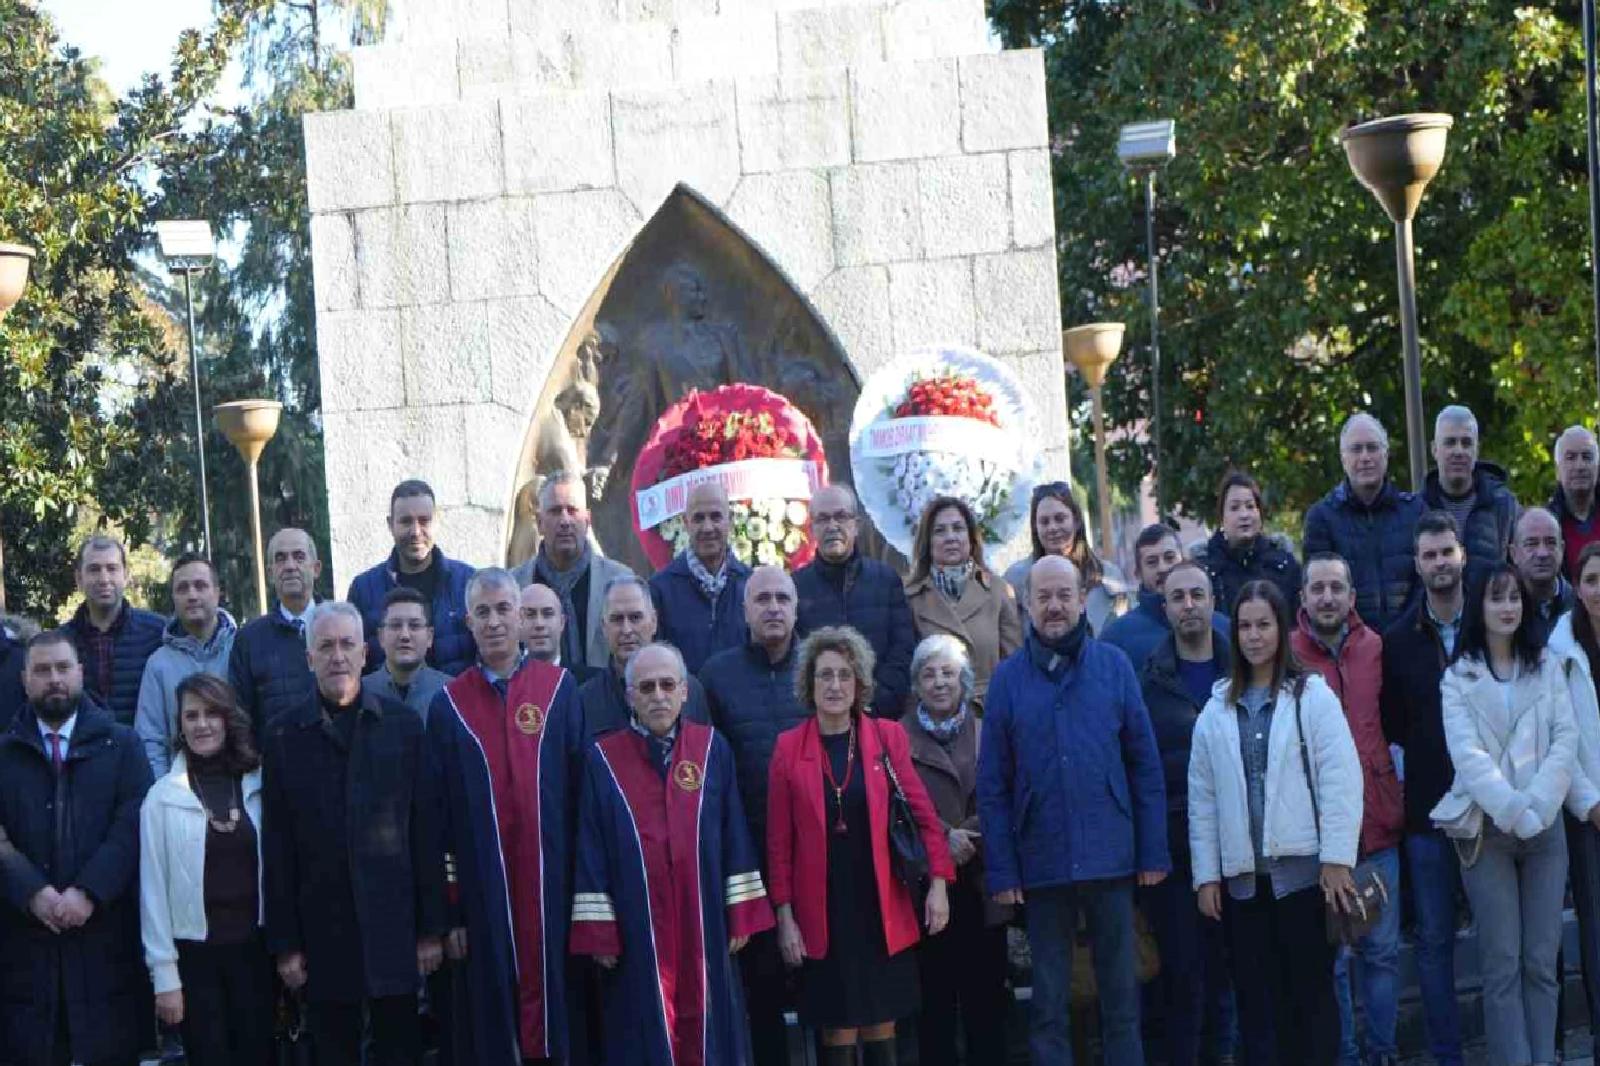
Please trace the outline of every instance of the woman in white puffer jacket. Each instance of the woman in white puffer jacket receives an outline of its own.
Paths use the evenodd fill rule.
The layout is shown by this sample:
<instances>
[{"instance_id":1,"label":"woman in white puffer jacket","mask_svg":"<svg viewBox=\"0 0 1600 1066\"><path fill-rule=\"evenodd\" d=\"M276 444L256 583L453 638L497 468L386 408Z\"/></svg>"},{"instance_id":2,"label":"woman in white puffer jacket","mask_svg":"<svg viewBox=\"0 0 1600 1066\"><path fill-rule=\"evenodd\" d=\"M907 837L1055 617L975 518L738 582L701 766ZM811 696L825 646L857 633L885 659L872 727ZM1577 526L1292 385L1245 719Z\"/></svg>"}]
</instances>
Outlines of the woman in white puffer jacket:
<instances>
[{"instance_id":1,"label":"woman in white puffer jacket","mask_svg":"<svg viewBox=\"0 0 1600 1066\"><path fill-rule=\"evenodd\" d=\"M181 1027L187 1062L194 1066L268 1066L273 1052L274 975L261 930L264 915L260 857L261 775L250 722L228 682L201 672L180 681L174 697L179 709L176 755L169 771L150 788L141 808L140 905L142 940L156 995L156 1014L163 1023Z\"/></svg>"},{"instance_id":2,"label":"woman in white puffer jacket","mask_svg":"<svg viewBox=\"0 0 1600 1066\"><path fill-rule=\"evenodd\" d=\"M1558 819L1571 789L1579 735L1561 661L1541 648L1530 597L1514 568L1502 562L1469 582L1455 658L1440 681L1443 724L1455 775L1451 790L1431 812L1436 825L1455 839L1462 861L1462 877L1477 920L1487 1042L1492 1066L1524 1066L1555 1062L1557 996L1556 963L1567 869L1566 838Z\"/></svg>"}]
</instances>

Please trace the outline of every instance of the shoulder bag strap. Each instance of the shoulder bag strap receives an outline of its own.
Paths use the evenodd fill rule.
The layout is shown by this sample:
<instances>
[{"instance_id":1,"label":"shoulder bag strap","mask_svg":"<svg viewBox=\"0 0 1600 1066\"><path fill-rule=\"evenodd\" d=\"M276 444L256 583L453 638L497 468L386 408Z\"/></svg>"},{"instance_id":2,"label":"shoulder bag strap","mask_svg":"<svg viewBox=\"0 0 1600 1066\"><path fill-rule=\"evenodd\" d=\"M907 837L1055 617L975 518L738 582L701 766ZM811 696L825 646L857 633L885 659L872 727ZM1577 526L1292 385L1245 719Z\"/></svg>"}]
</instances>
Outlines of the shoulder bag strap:
<instances>
[{"instance_id":1,"label":"shoulder bag strap","mask_svg":"<svg viewBox=\"0 0 1600 1066\"><path fill-rule=\"evenodd\" d=\"M1320 812L1303 723L1301 707L1301 686L1296 685L1294 697L1294 705L1301 763L1311 802L1317 834L1319 850L1321 846Z\"/></svg>"}]
</instances>

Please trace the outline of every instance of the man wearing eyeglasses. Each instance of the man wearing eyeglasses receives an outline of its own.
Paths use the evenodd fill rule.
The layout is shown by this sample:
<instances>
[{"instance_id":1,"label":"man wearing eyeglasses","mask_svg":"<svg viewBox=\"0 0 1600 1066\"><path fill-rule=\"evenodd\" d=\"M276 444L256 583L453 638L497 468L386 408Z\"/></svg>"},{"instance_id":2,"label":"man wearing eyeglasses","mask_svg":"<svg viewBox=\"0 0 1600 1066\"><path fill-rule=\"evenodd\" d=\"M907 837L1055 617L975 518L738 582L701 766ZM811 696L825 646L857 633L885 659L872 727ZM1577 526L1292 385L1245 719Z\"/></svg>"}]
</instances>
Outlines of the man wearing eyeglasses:
<instances>
[{"instance_id":1,"label":"man wearing eyeglasses","mask_svg":"<svg viewBox=\"0 0 1600 1066\"><path fill-rule=\"evenodd\" d=\"M427 665L425 658L433 643L433 630L428 601L418 590L400 585L386 595L380 621L379 641L385 655L384 665L362 679L363 691L394 700L415 710L426 722L429 709L434 699L450 680L449 676Z\"/></svg>"},{"instance_id":2,"label":"man wearing eyeglasses","mask_svg":"<svg viewBox=\"0 0 1600 1066\"><path fill-rule=\"evenodd\" d=\"M516 577L502 568L476 571L465 587L467 622L478 661L446 685L428 711L427 739L438 774L446 829L446 862L454 892L446 956L465 961L465 984L457 1026L474 1040L472 1056L456 1062L562 1062L569 1051L568 1035L587 1031L583 1018L569 1015L566 964L575 801L573 774L584 742L582 712L573 678L566 670L528 655L520 645L520 590Z\"/></svg>"},{"instance_id":3,"label":"man wearing eyeglasses","mask_svg":"<svg viewBox=\"0 0 1600 1066\"><path fill-rule=\"evenodd\" d=\"M713 728L681 719L689 680L681 654L669 644L647 644L628 660L626 676L632 713L627 728L606 735L588 748L581 797L571 937L573 953L590 956L614 975L603 984L608 1032L628 1034L634 1063L698 1062L708 1066L732 1066L751 1062L739 969L734 957L754 934L772 928L774 918L745 821L730 745Z\"/></svg>"},{"instance_id":4,"label":"man wearing eyeglasses","mask_svg":"<svg viewBox=\"0 0 1600 1066\"><path fill-rule=\"evenodd\" d=\"M817 554L813 561L793 574L799 605L795 633L799 638L823 626L851 625L867 639L875 655L872 715L897 719L904 711L910 688L910 664L916 641L916 628L900 576L888 564L862 556L858 550L859 502L848 485L828 485L814 493L811 503L811 535Z\"/></svg>"}]
</instances>

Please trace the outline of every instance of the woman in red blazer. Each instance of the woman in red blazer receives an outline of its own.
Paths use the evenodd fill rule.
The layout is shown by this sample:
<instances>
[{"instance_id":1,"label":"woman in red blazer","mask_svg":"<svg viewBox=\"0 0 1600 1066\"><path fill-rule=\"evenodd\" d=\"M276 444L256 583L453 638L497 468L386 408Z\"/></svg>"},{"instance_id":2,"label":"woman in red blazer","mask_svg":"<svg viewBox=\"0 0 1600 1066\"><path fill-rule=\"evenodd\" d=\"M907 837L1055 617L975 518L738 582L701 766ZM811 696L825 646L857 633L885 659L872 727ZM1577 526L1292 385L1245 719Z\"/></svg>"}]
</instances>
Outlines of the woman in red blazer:
<instances>
[{"instance_id":1,"label":"woman in red blazer","mask_svg":"<svg viewBox=\"0 0 1600 1066\"><path fill-rule=\"evenodd\" d=\"M874 656L864 637L850 627L827 627L815 631L800 644L795 671L796 696L817 716L779 736L769 769L768 824L769 894L777 910L779 947L788 966L804 966L801 1011L805 1023L821 1028L827 1066L853 1064L859 1035L866 1066L893 1066L895 1019L913 1014L919 1005L916 960L908 950L921 936L914 902L891 868L888 832L891 783L882 761L885 753L913 811L929 855L931 880L924 917L929 934L941 932L948 920L947 882L956 876L941 823L910 758L908 739L898 723L870 718Z\"/></svg>"}]
</instances>

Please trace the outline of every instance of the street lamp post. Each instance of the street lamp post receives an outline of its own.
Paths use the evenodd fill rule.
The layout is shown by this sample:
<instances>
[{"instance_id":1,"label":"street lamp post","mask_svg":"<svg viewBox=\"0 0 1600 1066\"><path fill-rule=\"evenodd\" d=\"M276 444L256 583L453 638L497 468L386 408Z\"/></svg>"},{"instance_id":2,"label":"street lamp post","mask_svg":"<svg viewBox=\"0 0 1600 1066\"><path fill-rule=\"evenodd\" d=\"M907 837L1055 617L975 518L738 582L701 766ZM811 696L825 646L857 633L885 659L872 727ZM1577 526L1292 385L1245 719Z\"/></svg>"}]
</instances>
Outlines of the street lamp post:
<instances>
[{"instance_id":1,"label":"street lamp post","mask_svg":"<svg viewBox=\"0 0 1600 1066\"><path fill-rule=\"evenodd\" d=\"M251 525L254 551L256 585L261 615L267 613L268 605L258 481L258 460L265 446L274 436L278 427L282 405L276 401L253 399L219 404L213 408L218 426L247 464L248 474Z\"/></svg>"},{"instance_id":2,"label":"street lamp post","mask_svg":"<svg viewBox=\"0 0 1600 1066\"><path fill-rule=\"evenodd\" d=\"M11 309L19 302L26 287L31 263L37 253L29 246L11 243L0 243L0 320L4 319ZM4 583L4 539L0 536L0 611L4 611L6 606Z\"/></svg>"},{"instance_id":3,"label":"street lamp post","mask_svg":"<svg viewBox=\"0 0 1600 1066\"><path fill-rule=\"evenodd\" d=\"M1100 552L1110 554L1112 542L1111 502L1106 455L1106 438L1103 413L1102 388L1107 371L1120 352L1125 330L1123 323L1094 323L1066 329L1062 334L1067 356L1091 390L1094 423L1096 472L1100 515Z\"/></svg>"},{"instance_id":4,"label":"street lamp post","mask_svg":"<svg viewBox=\"0 0 1600 1066\"><path fill-rule=\"evenodd\" d=\"M1591 271L1597 396L1600 396L1600 142L1600 120L1597 115L1596 62L1596 0L1583 0L1582 8L1583 34L1585 54L1586 126L1589 197Z\"/></svg>"},{"instance_id":5,"label":"street lamp post","mask_svg":"<svg viewBox=\"0 0 1600 1066\"><path fill-rule=\"evenodd\" d=\"M195 326L192 287L193 274L204 272L215 257L215 242L209 222L189 220L158 222L156 228L161 254L171 272L183 275L194 400L199 484L203 530L203 550L208 559L212 556L213 544L210 520L204 445L205 430L201 390L201 379Z\"/></svg>"},{"instance_id":6,"label":"street lamp post","mask_svg":"<svg viewBox=\"0 0 1600 1066\"><path fill-rule=\"evenodd\" d=\"M1158 515L1164 513L1163 473L1161 375L1159 339L1159 297L1157 251L1154 222L1156 173L1175 157L1175 121L1168 119L1124 125L1119 133L1118 156L1124 166L1144 179L1150 325L1151 381L1151 427L1154 456L1153 477Z\"/></svg>"},{"instance_id":7,"label":"street lamp post","mask_svg":"<svg viewBox=\"0 0 1600 1066\"><path fill-rule=\"evenodd\" d=\"M1357 179L1373 193L1394 223L1404 362L1404 384L1409 458L1413 491L1421 493L1426 470L1421 387L1419 336L1416 305L1412 221L1427 186L1443 164L1448 132L1454 122L1450 115L1425 113L1377 119L1347 128L1341 135L1349 164Z\"/></svg>"}]
</instances>

